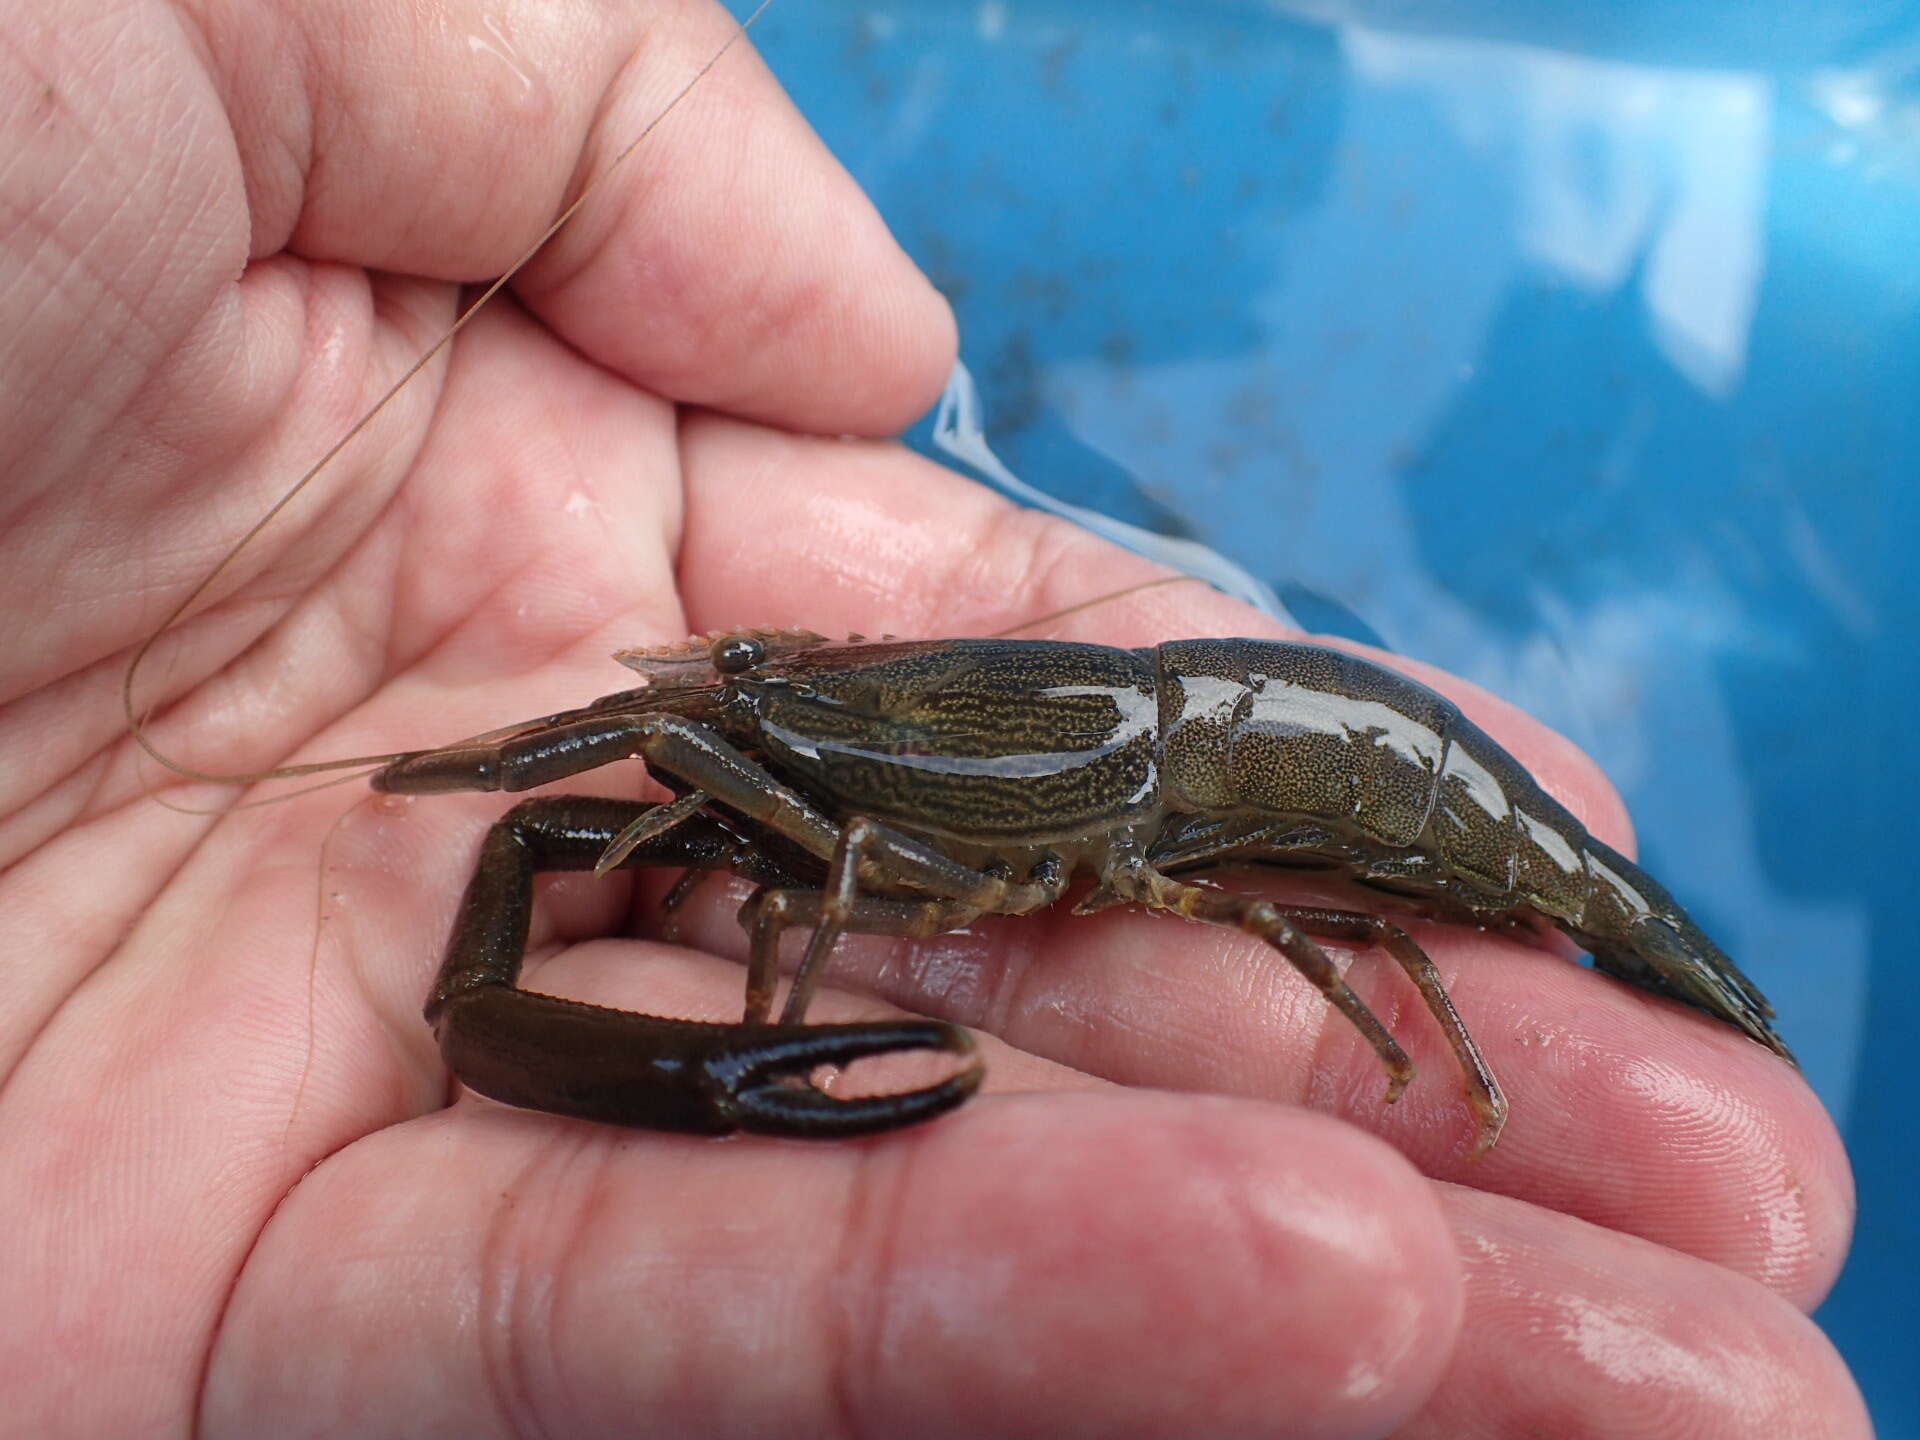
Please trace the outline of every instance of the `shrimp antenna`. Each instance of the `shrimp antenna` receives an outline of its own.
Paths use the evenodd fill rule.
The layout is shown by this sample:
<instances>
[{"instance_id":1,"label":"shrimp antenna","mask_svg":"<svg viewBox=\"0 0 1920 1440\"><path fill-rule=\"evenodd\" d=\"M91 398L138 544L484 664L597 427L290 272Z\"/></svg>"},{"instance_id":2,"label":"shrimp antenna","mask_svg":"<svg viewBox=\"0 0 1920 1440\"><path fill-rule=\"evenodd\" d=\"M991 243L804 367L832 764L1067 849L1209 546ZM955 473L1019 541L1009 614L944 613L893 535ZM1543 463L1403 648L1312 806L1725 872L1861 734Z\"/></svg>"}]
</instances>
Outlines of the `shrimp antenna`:
<instances>
[{"instance_id":1,"label":"shrimp antenna","mask_svg":"<svg viewBox=\"0 0 1920 1440\"><path fill-rule=\"evenodd\" d=\"M1104 593L1048 613L1019 622L993 634L990 638L1004 638L1051 624L1068 616L1129 596L1153 589L1184 583L1208 584L1202 577L1186 574L1177 574L1162 577Z\"/></svg>"},{"instance_id":2,"label":"shrimp antenna","mask_svg":"<svg viewBox=\"0 0 1920 1440\"><path fill-rule=\"evenodd\" d=\"M135 681L150 652L265 528L273 522L388 406L419 372L432 362L496 294L524 267L673 111L686 99L773 2L762 0L646 125L582 190L503 273L496 278L337 441L241 536L170 611L136 649L124 675L121 689L124 714L132 737L149 757L165 768L188 778L227 784L244 784L389 763L414 752L360 756L252 772L222 773L201 770L177 762L160 750L145 733L149 712L135 707Z\"/></svg>"}]
</instances>

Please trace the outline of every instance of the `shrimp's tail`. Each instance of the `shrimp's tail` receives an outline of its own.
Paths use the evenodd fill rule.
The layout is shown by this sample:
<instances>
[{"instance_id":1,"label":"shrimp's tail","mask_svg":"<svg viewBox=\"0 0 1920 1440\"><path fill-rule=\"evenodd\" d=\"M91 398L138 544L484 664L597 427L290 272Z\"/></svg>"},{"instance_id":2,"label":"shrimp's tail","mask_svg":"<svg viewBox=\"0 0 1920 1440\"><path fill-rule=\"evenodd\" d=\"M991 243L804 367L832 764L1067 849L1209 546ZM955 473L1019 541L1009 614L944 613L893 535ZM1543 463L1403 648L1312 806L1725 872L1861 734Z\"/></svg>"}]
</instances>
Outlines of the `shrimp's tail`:
<instances>
[{"instance_id":1,"label":"shrimp's tail","mask_svg":"<svg viewBox=\"0 0 1920 1440\"><path fill-rule=\"evenodd\" d=\"M1775 1012L1763 994L1727 955L1675 904L1668 912L1637 915L1618 941L1581 937L1592 951L1595 968L1637 987L1682 1002L1736 1028L1799 1068L1796 1058L1771 1023Z\"/></svg>"}]
</instances>

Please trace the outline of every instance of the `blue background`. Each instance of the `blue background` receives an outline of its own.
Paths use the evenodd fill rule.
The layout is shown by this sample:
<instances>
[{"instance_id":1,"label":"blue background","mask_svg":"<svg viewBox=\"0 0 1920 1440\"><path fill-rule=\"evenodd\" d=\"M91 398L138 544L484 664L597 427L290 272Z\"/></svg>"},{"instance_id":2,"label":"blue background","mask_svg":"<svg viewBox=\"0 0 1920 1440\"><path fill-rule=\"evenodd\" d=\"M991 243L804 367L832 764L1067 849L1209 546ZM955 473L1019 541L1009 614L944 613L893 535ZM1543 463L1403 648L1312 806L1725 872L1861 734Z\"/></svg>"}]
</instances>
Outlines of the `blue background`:
<instances>
[{"instance_id":1,"label":"blue background","mask_svg":"<svg viewBox=\"0 0 1920 1440\"><path fill-rule=\"evenodd\" d=\"M1772 997L1813 1082L1844 1126L1863 1208L1854 1260L1819 1317L1857 1370L1884 1436L1920 1436L1912 1305L1920 1270L1911 1059L1920 1038L1910 913L1920 678L1909 628L1920 590L1920 5L1853 0L1590 4L1590 0L1318 0L1317 4L780 0L755 29L755 44L959 312L964 358L981 384L988 437L1016 474L1065 498L1216 546L1276 588L1301 624L1391 646L1473 679L1547 720L1594 755L1629 799L1646 860Z\"/></svg>"}]
</instances>

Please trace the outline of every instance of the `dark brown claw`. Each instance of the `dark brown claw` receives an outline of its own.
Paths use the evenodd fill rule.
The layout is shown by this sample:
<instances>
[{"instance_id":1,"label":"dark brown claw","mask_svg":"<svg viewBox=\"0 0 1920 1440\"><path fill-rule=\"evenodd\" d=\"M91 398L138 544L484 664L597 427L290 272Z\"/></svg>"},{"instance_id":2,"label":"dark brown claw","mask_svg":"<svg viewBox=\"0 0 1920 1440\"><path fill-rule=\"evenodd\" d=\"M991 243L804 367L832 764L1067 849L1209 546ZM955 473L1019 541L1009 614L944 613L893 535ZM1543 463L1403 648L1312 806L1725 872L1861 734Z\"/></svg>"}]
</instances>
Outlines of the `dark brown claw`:
<instances>
[{"instance_id":1,"label":"dark brown claw","mask_svg":"<svg viewBox=\"0 0 1920 1440\"><path fill-rule=\"evenodd\" d=\"M699 1134L752 1133L826 1138L861 1135L929 1119L957 1106L976 1090L982 1076L977 1060L926 1089L840 1100L809 1083L815 1069L919 1050L971 1057L974 1043L965 1030L944 1022L916 1018L836 1025L721 1023L673 1019L585 1004L518 988L537 870L591 870L656 807L632 802L555 795L521 803L490 830L426 1010L448 1068L470 1089L509 1104L608 1123ZM791 886L803 880L770 850L710 816L692 814L663 834L629 845L616 859L622 868L661 864L734 871L764 886Z\"/></svg>"},{"instance_id":2,"label":"dark brown claw","mask_svg":"<svg viewBox=\"0 0 1920 1440\"><path fill-rule=\"evenodd\" d=\"M505 1103L607 1123L699 1134L751 1133L808 1138L859 1136L932 1118L964 1102L977 1088L983 1073L975 1061L938 1084L917 1091L839 1100L812 1086L808 1078L816 1068L918 1050L971 1056L974 1042L965 1030L941 1021L908 1019L842 1025L762 1026L669 1019L594 1006L502 985L485 985L445 998L433 1018L440 1048L449 1068L471 1089Z\"/></svg>"}]
</instances>

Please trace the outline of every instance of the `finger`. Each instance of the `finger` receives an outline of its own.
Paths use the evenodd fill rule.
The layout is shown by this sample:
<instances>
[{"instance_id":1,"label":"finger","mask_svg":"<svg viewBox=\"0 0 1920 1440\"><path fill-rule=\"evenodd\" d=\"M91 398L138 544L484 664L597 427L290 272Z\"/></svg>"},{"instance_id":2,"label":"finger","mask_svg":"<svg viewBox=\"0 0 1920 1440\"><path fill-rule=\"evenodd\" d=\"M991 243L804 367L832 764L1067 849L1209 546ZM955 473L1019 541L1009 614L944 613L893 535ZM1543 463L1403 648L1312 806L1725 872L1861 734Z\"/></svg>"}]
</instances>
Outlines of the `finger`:
<instances>
[{"instance_id":1,"label":"finger","mask_svg":"<svg viewBox=\"0 0 1920 1440\"><path fill-rule=\"evenodd\" d=\"M472 281L499 274L535 239L566 202L662 113L737 28L713 0L587 7L463 0L427 11L333 1L280 11L221 11L220 71L256 216L254 254L278 250L380 270ZM931 401L950 364L954 331L947 307L894 242L884 224L743 40L715 66L520 280L521 293L581 351L650 390L805 429L884 432L903 426Z\"/></svg>"},{"instance_id":2,"label":"finger","mask_svg":"<svg viewBox=\"0 0 1920 1440\"><path fill-rule=\"evenodd\" d=\"M1514 1103L1507 1134L1491 1157L1467 1160L1469 1125L1455 1064L1408 984L1376 953L1356 961L1354 983L1411 1051L1421 1075L1400 1105L1384 1108L1378 1060L1269 949L1249 937L1123 914L1078 918L1048 913L914 945L845 941L834 972L842 983L885 980L889 1000L994 1031L1048 1058L1131 1083L1311 1100L1390 1136L1433 1172L1549 1205L1739 1268L1805 1305L1830 1285L1851 1223L1851 1185L1832 1125L1797 1074L1725 1027L1513 940L1434 925L1414 925ZM748 428L712 423L690 432L687 530L679 571L695 626L754 620L831 628L872 607L861 628L937 635L1006 609L1024 594L1042 609L1130 579L1127 558L888 448L762 438ZM1589 761L1518 712L1443 679L1473 716L1574 809L1606 827L1618 804ZM1162 602L1188 608L1174 623L1239 626L1224 603L1166 590ZM739 945L717 923L700 942L735 954ZM1136 643L1163 633L1122 630L1111 637Z\"/></svg>"},{"instance_id":3,"label":"finger","mask_svg":"<svg viewBox=\"0 0 1920 1440\"><path fill-rule=\"evenodd\" d=\"M240 1281L208 1372L207 1429L266 1434L352 1405L390 1432L629 1434L637 1418L653 1434L1163 1435L1171 1433L1377 1436L1417 1408L1454 1341L1457 1261L1431 1195L1403 1160L1344 1127L1273 1107L1163 1095L1040 1095L986 1102L918 1131L827 1147L634 1136L487 1107L372 1137L321 1168L275 1217Z\"/></svg>"},{"instance_id":4,"label":"finger","mask_svg":"<svg viewBox=\"0 0 1920 1440\"><path fill-rule=\"evenodd\" d=\"M1684 1437L1688 1440L1744 1440L1750 1436L1864 1437L1873 1433L1859 1391L1826 1336L1789 1304L1742 1277L1651 1245L1493 1196L1446 1185L1439 1188L1467 1270L1464 1333L1474 1339L1456 1348L1445 1376L1417 1418L1395 1433L1400 1440L1463 1436Z\"/></svg>"}]
</instances>

